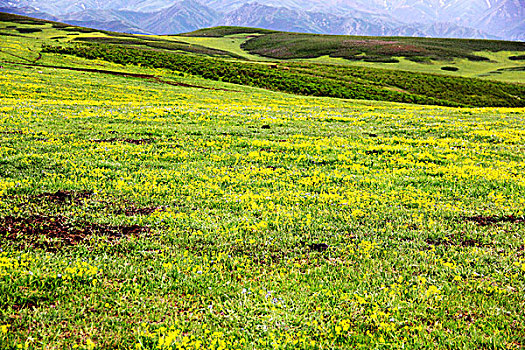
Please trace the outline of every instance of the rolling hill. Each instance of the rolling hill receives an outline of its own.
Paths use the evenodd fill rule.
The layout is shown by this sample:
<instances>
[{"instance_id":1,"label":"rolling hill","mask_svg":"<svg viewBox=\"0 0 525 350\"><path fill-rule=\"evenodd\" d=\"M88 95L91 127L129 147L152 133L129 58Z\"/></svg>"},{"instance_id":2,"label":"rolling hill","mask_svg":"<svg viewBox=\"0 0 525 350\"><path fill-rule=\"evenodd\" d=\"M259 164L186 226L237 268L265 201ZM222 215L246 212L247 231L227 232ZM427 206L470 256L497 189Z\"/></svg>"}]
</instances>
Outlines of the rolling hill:
<instances>
[{"instance_id":1,"label":"rolling hill","mask_svg":"<svg viewBox=\"0 0 525 350\"><path fill-rule=\"evenodd\" d=\"M167 69L215 81L221 81L295 94L306 95L452 106L525 106L525 87L520 84L514 84L461 77L462 72L453 76L460 68L448 66L460 59L492 65L491 60L478 52L503 52L514 54L517 58L525 49L524 43L478 40L408 38L333 36L291 33L236 27L220 27L188 33L183 36L141 36L73 27L63 24L38 20L3 13L0 18L4 26L0 33L4 36L49 38L42 47L33 48L39 55L60 54L107 61L122 64ZM433 66L449 61L439 75L421 71L413 72L352 66L351 62L359 61L388 64L400 63L400 59L412 60L415 64ZM349 63L336 65L312 61L321 56L342 60ZM200 38L216 40L220 45L209 45L207 41L198 42ZM501 68L513 72L517 64L512 60L514 66Z\"/></svg>"}]
</instances>

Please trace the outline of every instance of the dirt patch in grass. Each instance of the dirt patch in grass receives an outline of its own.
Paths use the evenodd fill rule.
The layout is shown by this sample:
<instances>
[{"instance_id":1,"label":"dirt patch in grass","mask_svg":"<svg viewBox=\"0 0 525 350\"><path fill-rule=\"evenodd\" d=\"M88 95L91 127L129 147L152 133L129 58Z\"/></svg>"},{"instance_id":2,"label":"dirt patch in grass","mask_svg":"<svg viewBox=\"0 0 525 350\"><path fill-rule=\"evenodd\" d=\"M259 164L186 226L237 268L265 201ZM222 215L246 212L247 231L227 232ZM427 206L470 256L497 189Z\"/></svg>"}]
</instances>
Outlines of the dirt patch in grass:
<instances>
[{"instance_id":1,"label":"dirt patch in grass","mask_svg":"<svg viewBox=\"0 0 525 350\"><path fill-rule=\"evenodd\" d=\"M152 205L146 206L142 206L130 200L124 199L118 202L113 204L115 209L114 208L114 213L120 215L130 216L143 215L150 215L156 212L162 212L167 210L169 208L166 206L158 206Z\"/></svg>"},{"instance_id":2,"label":"dirt patch in grass","mask_svg":"<svg viewBox=\"0 0 525 350\"><path fill-rule=\"evenodd\" d=\"M127 216L144 215L149 215L157 211L165 211L166 207L162 206L158 207L137 207L133 205L122 209L117 213L122 214L123 214Z\"/></svg>"},{"instance_id":3,"label":"dirt patch in grass","mask_svg":"<svg viewBox=\"0 0 525 350\"><path fill-rule=\"evenodd\" d=\"M50 300L49 297L44 296L40 295L32 295L27 297L19 296L11 306L14 311L20 311L24 309L30 309L37 308L43 305L47 305L49 307L55 307L54 303L49 304ZM27 293L27 291L21 290L20 293ZM7 304L2 307L6 308Z\"/></svg>"},{"instance_id":4,"label":"dirt patch in grass","mask_svg":"<svg viewBox=\"0 0 525 350\"><path fill-rule=\"evenodd\" d=\"M48 201L52 202L56 204L64 204L72 202L79 203L86 199L91 198L95 193L91 191L76 191L60 190L56 192L48 192L37 195L32 197L32 199L36 199Z\"/></svg>"},{"instance_id":5,"label":"dirt patch in grass","mask_svg":"<svg viewBox=\"0 0 525 350\"><path fill-rule=\"evenodd\" d=\"M27 217L20 217L8 216L0 219L0 237L6 241L21 243L25 246L30 247L41 248L50 251L55 251L63 247L72 246L88 241L91 237L100 236L111 242L130 236L136 236L149 233L150 227L135 225L123 225L117 226L105 224L98 224L83 222L73 223L63 216L52 216L34 215Z\"/></svg>"},{"instance_id":6,"label":"dirt patch in grass","mask_svg":"<svg viewBox=\"0 0 525 350\"><path fill-rule=\"evenodd\" d=\"M455 236L449 236L442 238L427 238L425 241L427 244L437 246L447 246L470 247L479 247L486 246L481 242L477 240L471 238L467 239L459 238Z\"/></svg>"},{"instance_id":7,"label":"dirt patch in grass","mask_svg":"<svg viewBox=\"0 0 525 350\"><path fill-rule=\"evenodd\" d=\"M309 244L308 247L310 250L319 252L323 252L329 249L329 245L325 243L312 243L314 244Z\"/></svg>"},{"instance_id":8,"label":"dirt patch in grass","mask_svg":"<svg viewBox=\"0 0 525 350\"><path fill-rule=\"evenodd\" d=\"M19 130L15 131L4 131L0 132L0 134L12 135L19 134L21 135L24 134L22 131L18 131Z\"/></svg>"},{"instance_id":9,"label":"dirt patch in grass","mask_svg":"<svg viewBox=\"0 0 525 350\"><path fill-rule=\"evenodd\" d=\"M151 139L125 139L114 138L110 139L91 140L91 142L100 143L102 143L123 142L137 145L148 144L153 142L155 140Z\"/></svg>"},{"instance_id":10,"label":"dirt patch in grass","mask_svg":"<svg viewBox=\"0 0 525 350\"><path fill-rule=\"evenodd\" d=\"M478 216L466 217L464 220L474 222L481 226L488 226L501 223L525 223L525 216L518 217L513 215L499 216L490 216L476 215Z\"/></svg>"}]
</instances>

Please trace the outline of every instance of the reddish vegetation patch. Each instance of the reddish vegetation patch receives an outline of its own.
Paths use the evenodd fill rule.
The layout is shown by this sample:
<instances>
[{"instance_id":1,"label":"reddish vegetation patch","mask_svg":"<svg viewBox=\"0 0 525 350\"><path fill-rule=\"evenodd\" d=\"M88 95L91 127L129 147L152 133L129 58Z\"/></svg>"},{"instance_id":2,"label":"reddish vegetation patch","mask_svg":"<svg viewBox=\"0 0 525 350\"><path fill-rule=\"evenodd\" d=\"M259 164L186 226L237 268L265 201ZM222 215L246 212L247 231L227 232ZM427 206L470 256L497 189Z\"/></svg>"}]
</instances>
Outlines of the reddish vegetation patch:
<instances>
[{"instance_id":1,"label":"reddish vegetation patch","mask_svg":"<svg viewBox=\"0 0 525 350\"><path fill-rule=\"evenodd\" d=\"M372 40L346 40L342 42L344 43L342 44L347 44L353 46L368 46L379 45L396 44L400 44L400 42L396 41L392 41Z\"/></svg>"},{"instance_id":2,"label":"reddish vegetation patch","mask_svg":"<svg viewBox=\"0 0 525 350\"><path fill-rule=\"evenodd\" d=\"M485 216L480 215L471 217L464 218L468 221L474 222L481 226L488 226L500 223L525 223L525 217L521 216L522 217L517 217L513 215L501 216Z\"/></svg>"},{"instance_id":3,"label":"reddish vegetation patch","mask_svg":"<svg viewBox=\"0 0 525 350\"><path fill-rule=\"evenodd\" d=\"M22 242L29 246L34 247L41 248L52 251L64 246L73 246L83 242L94 236L102 236L111 241L115 241L123 237L130 236L136 236L150 232L150 228L136 225L125 226L127 225L116 226L104 224L96 224L83 222L74 224L70 222L64 216L50 216L34 215L26 218L9 216L0 220L0 237L5 240L16 242Z\"/></svg>"}]
</instances>

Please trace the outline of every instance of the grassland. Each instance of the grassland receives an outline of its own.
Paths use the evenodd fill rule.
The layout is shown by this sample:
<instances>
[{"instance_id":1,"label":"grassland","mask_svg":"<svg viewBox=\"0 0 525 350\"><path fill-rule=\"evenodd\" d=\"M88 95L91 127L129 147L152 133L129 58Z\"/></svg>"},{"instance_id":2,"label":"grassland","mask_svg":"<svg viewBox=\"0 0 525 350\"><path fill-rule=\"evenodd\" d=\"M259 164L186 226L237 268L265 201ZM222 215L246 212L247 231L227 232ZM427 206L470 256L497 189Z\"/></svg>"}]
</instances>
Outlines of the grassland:
<instances>
[{"instance_id":1,"label":"grassland","mask_svg":"<svg viewBox=\"0 0 525 350\"><path fill-rule=\"evenodd\" d=\"M218 56L248 60L261 63L278 62L283 58L288 62L295 61L328 65L342 65L436 74L517 83L525 82L525 70L522 58L525 46L518 42L506 42L479 40L475 41L447 39L352 37L332 37L328 42L323 36L282 33L260 29L236 27L220 27L171 36L133 35L74 27L64 24L32 19L25 17L3 14L0 18L0 22L5 21L4 30L0 29L4 35L20 35L31 38L48 39L63 43L74 41L87 42L102 42L163 51ZM264 44L276 48L283 46L290 47L294 53L285 57L276 56L272 54L267 57L259 55L258 50L264 50ZM388 52L388 48L395 48L400 45L391 43L397 40L401 44L418 50L406 53L405 57L400 56L400 51ZM19 33L17 28L33 31L33 33ZM351 43L353 53L343 47ZM458 70L448 71L442 68L452 66ZM304 55L299 54L301 50L308 53L306 59ZM257 49L244 50L249 46L255 46ZM316 40L327 41L322 46ZM326 43L330 43L329 47L323 47Z\"/></svg>"},{"instance_id":2,"label":"grassland","mask_svg":"<svg viewBox=\"0 0 525 350\"><path fill-rule=\"evenodd\" d=\"M201 57L127 48L116 46L87 45L78 46L45 46L42 52L72 55L96 60L100 59L121 64L133 64L156 68L166 68L214 80L227 82L304 95L375 100L449 106L497 106L518 107L525 106L525 100L520 97L525 95L525 85L511 84L462 78L378 69L307 64L272 65L222 60L217 58Z\"/></svg>"},{"instance_id":3,"label":"grassland","mask_svg":"<svg viewBox=\"0 0 525 350\"><path fill-rule=\"evenodd\" d=\"M352 98L451 106L512 106L519 107L524 105L525 86L455 77L369 68L357 68L348 66L307 63L282 62L270 64L266 62L249 62L233 59L242 56L238 50L203 46L207 43L183 43L170 37L165 38L124 35L119 36L115 33L98 32L88 29L78 29L47 22L26 24L24 19L24 25L29 25L34 32L25 34L23 40L36 53L41 51L42 40L46 41L44 52L50 52L80 56L86 58L107 60L122 64L133 64L157 68L166 68L206 78L296 94L345 98ZM74 45L70 43L79 41L92 43L83 45ZM222 39L232 41L232 46L238 45L238 39ZM47 38L60 43L49 46ZM220 53L229 58L212 57ZM217 38L199 38L199 40L217 40ZM11 32L21 28L10 28ZM8 54L9 48L3 49ZM107 45L97 44L102 42Z\"/></svg>"},{"instance_id":4,"label":"grassland","mask_svg":"<svg viewBox=\"0 0 525 350\"><path fill-rule=\"evenodd\" d=\"M525 108L453 108L293 95L207 79L178 70L132 65L39 51L62 31L55 29L18 36L1 36L0 103L0 349L385 349L398 348L421 349L519 349L525 346Z\"/></svg>"},{"instance_id":5,"label":"grassland","mask_svg":"<svg viewBox=\"0 0 525 350\"><path fill-rule=\"evenodd\" d=\"M476 55L475 52L480 51L498 52L503 51L525 51L525 43L516 42L477 40L422 38L400 37L368 37L302 34L277 32L257 36L245 42L243 46L248 52L279 59L313 58L325 55L344 58L351 60L388 63L398 56L404 57L415 62L429 62L434 59L442 61L457 58L463 58L472 61L489 61L486 57Z\"/></svg>"},{"instance_id":6,"label":"grassland","mask_svg":"<svg viewBox=\"0 0 525 350\"><path fill-rule=\"evenodd\" d=\"M283 59L297 61L391 69L425 73L446 74L454 76L470 77L511 82L525 82L524 64L517 58L524 56L525 44L518 42L509 42L478 40L380 37L336 36L257 31L234 27L217 27L177 36L177 40L198 44L208 41L214 49L229 50L250 59ZM451 65L459 69L455 72L445 71L441 68ZM234 43L238 45L234 49L230 48ZM240 33L245 30L245 34Z\"/></svg>"}]
</instances>

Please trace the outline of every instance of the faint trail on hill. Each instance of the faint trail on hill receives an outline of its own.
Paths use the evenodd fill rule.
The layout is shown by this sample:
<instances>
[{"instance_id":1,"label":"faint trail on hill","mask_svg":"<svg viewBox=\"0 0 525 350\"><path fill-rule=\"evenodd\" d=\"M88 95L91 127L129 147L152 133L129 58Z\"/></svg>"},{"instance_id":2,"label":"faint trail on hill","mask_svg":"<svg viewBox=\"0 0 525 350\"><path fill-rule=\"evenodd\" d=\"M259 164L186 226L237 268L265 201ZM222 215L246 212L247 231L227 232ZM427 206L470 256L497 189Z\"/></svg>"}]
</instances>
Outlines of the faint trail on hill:
<instances>
[{"instance_id":1,"label":"faint trail on hill","mask_svg":"<svg viewBox=\"0 0 525 350\"><path fill-rule=\"evenodd\" d=\"M21 59L28 62L35 62L37 61L29 59L25 57L24 57L8 52L5 51L0 49L0 53L1 52L8 55ZM19 64L19 63L10 62L6 61L6 63Z\"/></svg>"},{"instance_id":2,"label":"faint trail on hill","mask_svg":"<svg viewBox=\"0 0 525 350\"><path fill-rule=\"evenodd\" d=\"M41 60L42 56L42 54L39 50L38 55L38 57L32 62L35 63L36 63ZM29 51L34 52L31 48L28 48Z\"/></svg>"},{"instance_id":3,"label":"faint trail on hill","mask_svg":"<svg viewBox=\"0 0 525 350\"><path fill-rule=\"evenodd\" d=\"M4 61L4 63L25 66L33 67L50 68L75 71L97 73L119 76L126 77L130 77L144 79L174 86L178 86L183 87L204 89L209 90L223 91L234 92L239 92L239 91L227 89L219 88L208 87L183 83L167 81L160 78L154 75L137 73L120 72L114 71L97 69L87 68L66 67L60 66L47 65L23 63L19 63L7 61ZM28 61L27 59L16 56ZM36 60L38 60L42 57L40 57Z\"/></svg>"}]
</instances>

